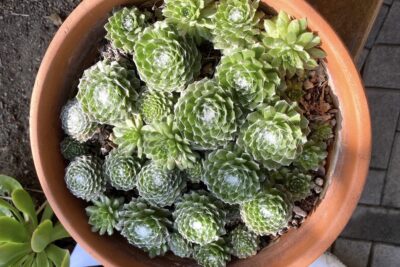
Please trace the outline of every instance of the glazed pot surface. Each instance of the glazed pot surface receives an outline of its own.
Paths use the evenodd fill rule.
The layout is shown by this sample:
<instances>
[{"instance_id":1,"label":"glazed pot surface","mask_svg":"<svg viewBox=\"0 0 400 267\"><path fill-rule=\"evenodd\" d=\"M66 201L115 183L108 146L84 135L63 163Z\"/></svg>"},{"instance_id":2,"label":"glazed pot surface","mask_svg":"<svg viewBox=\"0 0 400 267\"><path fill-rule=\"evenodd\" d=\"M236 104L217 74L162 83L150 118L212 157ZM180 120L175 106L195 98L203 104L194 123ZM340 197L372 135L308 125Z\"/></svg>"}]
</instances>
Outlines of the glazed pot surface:
<instances>
[{"instance_id":1,"label":"glazed pot surface","mask_svg":"<svg viewBox=\"0 0 400 267\"><path fill-rule=\"evenodd\" d=\"M95 44L104 37L103 26L114 6L144 2L131 0L85 0L77 7L60 28L49 47L43 60L37 76L32 97L30 119L30 131L31 143L36 170L46 196L57 216L74 239L100 262L107 266L196 266L193 261L168 255L151 259L144 252L131 246L120 236L101 236L91 231L85 211L85 203L70 194L64 182L64 170L66 166L59 149L62 133L59 117L60 111L84 69L91 65L96 54ZM322 201L299 229L290 231L281 238L279 242L264 249L255 256L245 260L233 261L230 266L296 266L307 266L326 250L341 232L349 219L359 199L368 170L371 145L371 130L369 113L363 86L358 73L345 47L329 25L304 0L262 0L263 3L278 11L283 10L297 18L306 17L312 30L318 33L322 41L322 47L327 53L327 68L331 85L340 113L338 120L338 131L334 147L329 156L328 180L330 184Z\"/></svg>"}]
</instances>

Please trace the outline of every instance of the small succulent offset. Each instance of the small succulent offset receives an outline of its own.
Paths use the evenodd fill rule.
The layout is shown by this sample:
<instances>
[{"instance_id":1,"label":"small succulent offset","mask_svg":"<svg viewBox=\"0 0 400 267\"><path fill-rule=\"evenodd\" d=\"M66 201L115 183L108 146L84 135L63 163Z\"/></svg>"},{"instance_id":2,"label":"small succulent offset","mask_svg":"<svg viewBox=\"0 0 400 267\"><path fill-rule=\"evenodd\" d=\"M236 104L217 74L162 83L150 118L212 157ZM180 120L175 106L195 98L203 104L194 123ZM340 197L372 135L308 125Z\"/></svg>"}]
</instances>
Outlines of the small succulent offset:
<instances>
[{"instance_id":1,"label":"small succulent offset","mask_svg":"<svg viewBox=\"0 0 400 267\"><path fill-rule=\"evenodd\" d=\"M168 245L170 250L177 256L184 258L188 258L192 256L193 252L193 245L184 238L178 233L170 233L169 237L168 238Z\"/></svg>"},{"instance_id":2,"label":"small succulent offset","mask_svg":"<svg viewBox=\"0 0 400 267\"><path fill-rule=\"evenodd\" d=\"M55 245L54 242L69 237L69 235L59 221L54 222L53 212L49 204L46 201L40 208L36 210L32 199L28 192L24 190L19 182L13 178L5 175L0 175L0 266L44 266L69 267L70 255L68 249L63 249Z\"/></svg>"},{"instance_id":3,"label":"small succulent offset","mask_svg":"<svg viewBox=\"0 0 400 267\"><path fill-rule=\"evenodd\" d=\"M212 243L207 244L203 246L199 246L195 247L194 258L197 262L199 264L204 267L225 267L227 262L230 261L231 257L229 251L229 249L223 238Z\"/></svg>"},{"instance_id":4,"label":"small succulent offset","mask_svg":"<svg viewBox=\"0 0 400 267\"><path fill-rule=\"evenodd\" d=\"M291 164L302 151L303 146L307 141L307 135L309 131L308 126L308 122L306 118L298 112L298 107L296 103L290 104L283 100L276 102L274 106L265 106L248 115L245 123L242 128L237 141L238 145L260 162L268 169L276 169L282 166L287 166Z\"/></svg>"},{"instance_id":5,"label":"small succulent offset","mask_svg":"<svg viewBox=\"0 0 400 267\"><path fill-rule=\"evenodd\" d=\"M286 190L290 193L293 200L298 201L307 197L311 195L312 181L312 176L306 173L302 172L298 169L282 168L270 174L271 178L277 183L283 185Z\"/></svg>"},{"instance_id":6,"label":"small succulent offset","mask_svg":"<svg viewBox=\"0 0 400 267\"><path fill-rule=\"evenodd\" d=\"M186 239L191 242L201 245L205 245L214 241L218 240L221 235L225 234L225 214L220 203L211 196L204 192L196 192L192 191L191 193L185 194L181 200L175 204L176 208L173 214L174 220L174 228Z\"/></svg>"},{"instance_id":7,"label":"small succulent offset","mask_svg":"<svg viewBox=\"0 0 400 267\"><path fill-rule=\"evenodd\" d=\"M174 100L174 96L171 94L173 93L145 89L141 95L139 101L139 111L142 116L144 121L148 124L161 120L165 118L169 115L173 114Z\"/></svg>"},{"instance_id":8,"label":"small succulent offset","mask_svg":"<svg viewBox=\"0 0 400 267\"><path fill-rule=\"evenodd\" d=\"M271 20L264 20L264 24L265 32L262 33L262 42L268 50L267 54L272 65L273 66L279 69L290 78L297 72L316 68L318 65L316 59L326 57L325 52L318 48L321 42L320 37L307 30L307 26L308 24L306 19L293 19L292 21L287 13L281 11L275 19Z\"/></svg>"},{"instance_id":9,"label":"small succulent offset","mask_svg":"<svg viewBox=\"0 0 400 267\"><path fill-rule=\"evenodd\" d=\"M133 114L130 118L126 120L116 124L115 125L111 139L114 143L118 145L118 149L123 152L127 154L132 154L135 150L138 157L141 158L143 151L143 143L144 143L142 130L143 126L143 121L141 116L137 114Z\"/></svg>"},{"instance_id":10,"label":"small succulent offset","mask_svg":"<svg viewBox=\"0 0 400 267\"><path fill-rule=\"evenodd\" d=\"M94 134L98 125L92 121L88 116L88 115L84 113L81 106L78 101L75 99L67 102L67 104L62 108L61 115L61 119L62 127L65 133L77 141L84 142L91 138Z\"/></svg>"},{"instance_id":11,"label":"small succulent offset","mask_svg":"<svg viewBox=\"0 0 400 267\"><path fill-rule=\"evenodd\" d=\"M159 165L153 162L144 166L141 170L137 176L137 188L141 196L152 205L159 206L163 207L172 205L181 194L183 190L186 186L186 181L183 176L178 171L174 170L168 170Z\"/></svg>"},{"instance_id":12,"label":"small succulent offset","mask_svg":"<svg viewBox=\"0 0 400 267\"><path fill-rule=\"evenodd\" d=\"M124 200L123 198L111 198L102 195L97 199L92 201L93 205L86 207L86 212L89 218L89 224L92 225L92 232L99 232L100 236L106 233L111 236L114 232L114 229L120 230L118 225L119 217L119 213L122 207Z\"/></svg>"},{"instance_id":13,"label":"small succulent offset","mask_svg":"<svg viewBox=\"0 0 400 267\"><path fill-rule=\"evenodd\" d=\"M265 59L265 49L259 46L249 49L241 50L228 55L223 56L220 63L217 67L215 77L221 87L232 92L235 102L240 104L244 108L253 110L265 102L270 102L276 98L276 90L281 81L277 73Z\"/></svg>"},{"instance_id":14,"label":"small succulent offset","mask_svg":"<svg viewBox=\"0 0 400 267\"><path fill-rule=\"evenodd\" d=\"M229 247L231 251L231 254L238 258L242 259L250 257L256 255L257 251L258 251L259 247L260 240L258 235L248 230L245 226L241 224L229 233L227 240L228 240Z\"/></svg>"},{"instance_id":15,"label":"small succulent offset","mask_svg":"<svg viewBox=\"0 0 400 267\"><path fill-rule=\"evenodd\" d=\"M191 142L193 147L200 150L206 150L215 149L226 144L234 139L234 134L237 130L236 117L236 113L234 103L229 94L214 81L205 79L188 86L184 94L179 98L175 108L175 117L179 129L185 138Z\"/></svg>"},{"instance_id":16,"label":"small succulent offset","mask_svg":"<svg viewBox=\"0 0 400 267\"><path fill-rule=\"evenodd\" d=\"M258 172L260 170L258 164L252 160L250 155L233 149L229 147L226 149L220 149L209 154L205 163L205 169L203 177L203 181L214 195L225 203L234 204L239 204L251 200L257 194L260 189L260 184Z\"/></svg>"},{"instance_id":17,"label":"small succulent offset","mask_svg":"<svg viewBox=\"0 0 400 267\"><path fill-rule=\"evenodd\" d=\"M77 197L88 201L93 200L99 197L105 190L106 181L103 175L102 169L102 165L101 160L94 156L82 156L76 158L68 165L66 169L65 180L67 186L71 193Z\"/></svg>"},{"instance_id":18,"label":"small succulent offset","mask_svg":"<svg viewBox=\"0 0 400 267\"><path fill-rule=\"evenodd\" d=\"M140 12L135 6L131 8L124 8L114 13L108 20L108 23L104 26L107 32L106 39L110 40L113 46L122 50L129 53L133 53L135 43L143 29L148 26L149 14Z\"/></svg>"},{"instance_id":19,"label":"small succulent offset","mask_svg":"<svg viewBox=\"0 0 400 267\"><path fill-rule=\"evenodd\" d=\"M132 244L140 248L149 253L150 257L153 257L163 255L167 252L168 248L167 242L169 234L168 229L171 225L171 222L169 218L170 214L168 210L151 206L144 201L139 199L134 199L129 203L124 205L120 213L119 227L121 228L121 234Z\"/></svg>"},{"instance_id":20,"label":"small succulent offset","mask_svg":"<svg viewBox=\"0 0 400 267\"><path fill-rule=\"evenodd\" d=\"M159 165L171 170L176 167L182 170L192 167L196 160L197 156L191 149L188 141L181 136L173 117L174 116L168 116L165 120L157 121L152 124L147 125L143 127L144 137L144 152L149 159L151 159Z\"/></svg>"},{"instance_id":21,"label":"small succulent offset","mask_svg":"<svg viewBox=\"0 0 400 267\"><path fill-rule=\"evenodd\" d=\"M88 146L84 143L82 143L70 137L67 137L63 139L63 140L60 144L60 146L61 152L64 158L68 160L72 160L76 157L89 154L90 150Z\"/></svg>"},{"instance_id":22,"label":"small succulent offset","mask_svg":"<svg viewBox=\"0 0 400 267\"><path fill-rule=\"evenodd\" d=\"M147 85L150 90L156 90L170 92L184 90L187 85L193 81L200 71L200 60L201 56L193 40L189 37L181 36L174 27L164 22L158 22L146 28L141 34L134 47L135 53L134 58L140 77Z\"/></svg>"},{"instance_id":23,"label":"small succulent offset","mask_svg":"<svg viewBox=\"0 0 400 267\"><path fill-rule=\"evenodd\" d=\"M192 167L185 169L185 174L187 179L193 183L198 183L200 182L204 172L202 161L198 161L194 163Z\"/></svg>"},{"instance_id":24,"label":"small succulent offset","mask_svg":"<svg viewBox=\"0 0 400 267\"><path fill-rule=\"evenodd\" d=\"M140 160L135 157L121 152L117 150L114 150L107 156L103 165L103 172L105 177L110 184L116 189L121 190L127 191L131 190L135 187L136 183L136 178L141 168Z\"/></svg>"},{"instance_id":25,"label":"small succulent offset","mask_svg":"<svg viewBox=\"0 0 400 267\"><path fill-rule=\"evenodd\" d=\"M302 152L294 162L294 166L295 166L302 169L306 171L310 170L314 170L315 171L321 166L321 162L328 156L327 147L326 143L319 141L310 140L303 146L303 150Z\"/></svg>"},{"instance_id":26,"label":"small succulent offset","mask_svg":"<svg viewBox=\"0 0 400 267\"><path fill-rule=\"evenodd\" d=\"M138 91L140 87L140 83L135 74L134 70L130 70L126 66L115 61L104 60L97 63L85 71L78 86L79 90L77 96L77 98L83 110L91 120L104 124L113 124L128 119L135 110L135 102L138 97Z\"/></svg>"}]
</instances>

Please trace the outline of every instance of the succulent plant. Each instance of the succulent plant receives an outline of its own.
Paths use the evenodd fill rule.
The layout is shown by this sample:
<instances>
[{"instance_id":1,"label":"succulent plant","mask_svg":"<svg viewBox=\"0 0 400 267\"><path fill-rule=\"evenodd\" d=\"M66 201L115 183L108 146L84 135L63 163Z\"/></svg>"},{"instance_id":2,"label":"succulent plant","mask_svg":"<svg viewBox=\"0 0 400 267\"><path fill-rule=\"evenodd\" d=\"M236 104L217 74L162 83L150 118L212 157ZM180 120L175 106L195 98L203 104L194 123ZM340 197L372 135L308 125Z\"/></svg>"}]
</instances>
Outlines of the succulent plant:
<instances>
[{"instance_id":1,"label":"succulent plant","mask_svg":"<svg viewBox=\"0 0 400 267\"><path fill-rule=\"evenodd\" d=\"M258 193L253 200L247 202L242 205L240 210L243 221L249 230L259 235L266 235L275 234L282 228L286 227L292 215L293 204L289 194L283 190L279 190L274 188L266 188L266 189Z\"/></svg>"},{"instance_id":2,"label":"succulent plant","mask_svg":"<svg viewBox=\"0 0 400 267\"><path fill-rule=\"evenodd\" d=\"M140 115L134 114L131 118L119 123L115 125L111 139L114 143L118 145L118 149L123 152L128 154L132 154L136 150L138 157L141 158L143 151L143 133L142 131L143 123L142 119Z\"/></svg>"},{"instance_id":3,"label":"succulent plant","mask_svg":"<svg viewBox=\"0 0 400 267\"><path fill-rule=\"evenodd\" d=\"M172 205L181 194L183 190L186 186L186 181L182 175L178 171L174 170L167 170L161 166L152 162L143 167L137 176L137 188L141 197L142 197L151 204L163 207Z\"/></svg>"},{"instance_id":4,"label":"succulent plant","mask_svg":"<svg viewBox=\"0 0 400 267\"><path fill-rule=\"evenodd\" d=\"M60 144L60 146L61 152L64 158L71 161L72 160L76 157L88 154L90 150L88 146L84 143L82 143L72 138L68 137L67 138L66 136Z\"/></svg>"},{"instance_id":5,"label":"succulent plant","mask_svg":"<svg viewBox=\"0 0 400 267\"><path fill-rule=\"evenodd\" d=\"M292 101L294 101L299 102L305 94L305 91L303 90L304 80L301 78L297 76L295 76L290 79L287 79L285 82L286 87L284 93L287 97L289 99Z\"/></svg>"},{"instance_id":6,"label":"succulent plant","mask_svg":"<svg viewBox=\"0 0 400 267\"><path fill-rule=\"evenodd\" d=\"M83 199L87 201L93 200L99 197L105 190L105 186L106 182L103 175L102 170L102 165L101 160L96 157L92 156L81 156L76 158L68 165L66 169L65 180L67 186L71 193L77 197Z\"/></svg>"},{"instance_id":7,"label":"succulent plant","mask_svg":"<svg viewBox=\"0 0 400 267\"><path fill-rule=\"evenodd\" d=\"M168 238L168 245L171 251L177 256L184 258L188 258L192 256L193 252L193 248L192 244L185 239L178 233L171 233Z\"/></svg>"},{"instance_id":8,"label":"succulent plant","mask_svg":"<svg viewBox=\"0 0 400 267\"><path fill-rule=\"evenodd\" d=\"M326 143L319 141L317 142L313 140L310 140L304 145L302 153L297 157L293 164L297 167L302 169L306 171L311 170L318 170L319 166L321 166L322 161L328 156L327 147Z\"/></svg>"},{"instance_id":9,"label":"succulent plant","mask_svg":"<svg viewBox=\"0 0 400 267\"><path fill-rule=\"evenodd\" d=\"M175 114L178 127L186 139L190 141L195 148L204 150L213 149L226 145L229 141L233 140L233 136L237 129L236 118L236 111L232 100L229 94L222 89L215 81L204 79L188 86L184 94L179 98L175 108Z\"/></svg>"},{"instance_id":10,"label":"succulent plant","mask_svg":"<svg viewBox=\"0 0 400 267\"><path fill-rule=\"evenodd\" d=\"M282 184L287 191L291 194L291 198L295 201L299 200L304 199L310 195L311 195L312 180L312 176L306 173L302 172L298 169L282 168L278 170L271 173L270 176L274 181L276 183Z\"/></svg>"},{"instance_id":11,"label":"succulent plant","mask_svg":"<svg viewBox=\"0 0 400 267\"><path fill-rule=\"evenodd\" d=\"M213 34L214 36L213 42L216 49L221 49L224 53L228 53L239 48L241 49L246 48L256 43L257 41L256 35L258 35L260 31L258 26L260 19L257 9L259 5L259 0L221 0L218 5L214 20L215 26Z\"/></svg>"},{"instance_id":12,"label":"succulent plant","mask_svg":"<svg viewBox=\"0 0 400 267\"><path fill-rule=\"evenodd\" d=\"M185 194L179 202L175 203L175 210L173 214L174 220L174 228L187 240L197 244L204 245L212 242L218 240L221 235L225 234L225 213L220 202L201 190L200 192L192 191L191 193Z\"/></svg>"},{"instance_id":13,"label":"succulent plant","mask_svg":"<svg viewBox=\"0 0 400 267\"><path fill-rule=\"evenodd\" d=\"M106 233L109 235L113 235L114 229L119 230L119 228L117 224L119 220L119 212L122 207L124 200L123 198L110 198L106 196L101 196L97 199L92 201L93 205L86 207L86 212L89 217L89 224L92 225L92 232L99 232L100 236Z\"/></svg>"},{"instance_id":14,"label":"succulent plant","mask_svg":"<svg viewBox=\"0 0 400 267\"><path fill-rule=\"evenodd\" d=\"M217 67L215 77L222 88L232 91L236 103L247 109L253 110L265 102L269 102L276 97L276 89L280 82L280 78L277 73L265 59L263 59L265 53L265 49L261 47L252 47L254 48L241 50L228 55L222 56L220 64Z\"/></svg>"},{"instance_id":15,"label":"succulent plant","mask_svg":"<svg viewBox=\"0 0 400 267\"><path fill-rule=\"evenodd\" d=\"M144 90L140 97L139 102L139 111L142 116L144 121L148 124L158 121L163 119L169 115L173 114L174 101L174 97L171 93L159 91L149 90Z\"/></svg>"},{"instance_id":16,"label":"succulent plant","mask_svg":"<svg viewBox=\"0 0 400 267\"><path fill-rule=\"evenodd\" d=\"M334 136L332 126L327 122L315 122L310 124L311 132L311 134L309 139L316 141L316 142L321 141L326 141Z\"/></svg>"},{"instance_id":17,"label":"succulent plant","mask_svg":"<svg viewBox=\"0 0 400 267\"><path fill-rule=\"evenodd\" d=\"M192 167L185 169L185 173L188 180L189 180L193 183L199 183L204 172L202 161L198 161L194 163Z\"/></svg>"},{"instance_id":18,"label":"succulent plant","mask_svg":"<svg viewBox=\"0 0 400 267\"><path fill-rule=\"evenodd\" d=\"M227 238L231 254L238 258L242 259L250 257L256 255L257 251L258 251L259 247L260 240L258 235L250 231L243 225L239 225L229 233L228 238Z\"/></svg>"},{"instance_id":19,"label":"succulent plant","mask_svg":"<svg viewBox=\"0 0 400 267\"><path fill-rule=\"evenodd\" d=\"M126 52L132 53L134 45L137 40L139 35L144 29L148 24L149 17L148 14L140 12L136 7L126 8L126 7L116 12L110 17L109 16L108 22L105 26L107 33L105 38L111 41L112 45L117 48L121 49Z\"/></svg>"},{"instance_id":20,"label":"succulent plant","mask_svg":"<svg viewBox=\"0 0 400 267\"><path fill-rule=\"evenodd\" d=\"M133 199L132 201L124 205L122 209L119 213L120 219L118 227L121 227L121 234L133 245L149 253L149 257L161 256L165 254L168 250L167 242L169 234L168 229L171 225L171 222L169 218L170 214L168 210L151 206L144 201L139 199Z\"/></svg>"},{"instance_id":21,"label":"succulent plant","mask_svg":"<svg viewBox=\"0 0 400 267\"><path fill-rule=\"evenodd\" d=\"M275 106L265 106L248 115L245 123L242 128L237 141L238 145L254 157L255 160L259 161L268 169L276 169L282 166L287 166L291 164L297 156L301 154L303 145L306 143L307 139L306 137L309 131L308 126L308 122L306 118L298 112L298 107L296 103L290 104L283 100L276 102Z\"/></svg>"},{"instance_id":22,"label":"succulent plant","mask_svg":"<svg viewBox=\"0 0 400 267\"><path fill-rule=\"evenodd\" d=\"M138 92L140 83L135 74L134 70L129 69L125 66L115 61L104 60L97 63L85 71L78 86L79 90L77 96L77 98L84 112L88 115L90 119L103 124L114 124L129 118L135 110L134 104L138 97Z\"/></svg>"},{"instance_id":23,"label":"succulent plant","mask_svg":"<svg viewBox=\"0 0 400 267\"><path fill-rule=\"evenodd\" d=\"M107 155L105 161L103 165L103 169L104 175L108 182L116 189L121 190L127 191L131 190L135 187L136 183L136 178L141 168L140 161L136 157L123 153L118 150L114 150Z\"/></svg>"},{"instance_id":24,"label":"succulent plant","mask_svg":"<svg viewBox=\"0 0 400 267\"><path fill-rule=\"evenodd\" d=\"M240 207L241 206L236 204L234 205L225 205L224 210L225 208L226 214L226 226L233 226L238 224L241 223Z\"/></svg>"},{"instance_id":25,"label":"succulent plant","mask_svg":"<svg viewBox=\"0 0 400 267\"><path fill-rule=\"evenodd\" d=\"M171 170L175 168L175 166L182 170L193 166L194 162L196 162L196 154L191 149L188 141L182 137L173 119L173 116L168 116L164 121L157 121L150 125L146 125L143 127L144 137L144 152L148 158L152 159L157 164Z\"/></svg>"},{"instance_id":26,"label":"succulent plant","mask_svg":"<svg viewBox=\"0 0 400 267\"><path fill-rule=\"evenodd\" d=\"M97 128L97 124L91 121L87 115L83 111L80 105L76 99L68 101L66 105L62 107L60 119L61 119L62 128L67 135L80 142L84 142L91 138L94 134Z\"/></svg>"},{"instance_id":27,"label":"succulent plant","mask_svg":"<svg viewBox=\"0 0 400 267\"><path fill-rule=\"evenodd\" d=\"M157 22L151 26L147 27L139 37L134 47L135 52L134 56L134 60L140 76L142 80L146 83L149 89L169 92L176 91L181 91L196 78L200 71L200 61L201 56L193 40L189 37L184 37L180 36L175 28L164 22Z\"/></svg>"},{"instance_id":28,"label":"succulent plant","mask_svg":"<svg viewBox=\"0 0 400 267\"><path fill-rule=\"evenodd\" d=\"M192 36L197 39L201 37L210 41L212 37L211 30L213 26L212 19L216 11L215 0L165 0L164 3L164 7L162 12L165 17L167 22L176 25L180 32L184 34L188 34Z\"/></svg>"},{"instance_id":29,"label":"succulent plant","mask_svg":"<svg viewBox=\"0 0 400 267\"><path fill-rule=\"evenodd\" d=\"M227 262L230 261L231 257L227 245L223 239L207 244L203 246L199 246L195 247L194 258L198 264L204 267L225 267Z\"/></svg>"},{"instance_id":30,"label":"succulent plant","mask_svg":"<svg viewBox=\"0 0 400 267\"><path fill-rule=\"evenodd\" d=\"M283 11L281 11L277 17L272 20L264 20L264 25L265 31L262 35L262 41L265 47L269 50L267 53L269 60L273 67L277 67L290 78L297 72L303 72L305 68L307 70L316 68L318 65L316 59L325 57L325 53L321 49L317 48L321 42L320 37L307 30L307 19L291 19L288 14Z\"/></svg>"},{"instance_id":31,"label":"succulent plant","mask_svg":"<svg viewBox=\"0 0 400 267\"><path fill-rule=\"evenodd\" d=\"M260 189L260 183L258 175L259 165L252 160L251 156L231 147L217 150L208 155L204 165L205 170L202 180L207 186L207 187L216 197L229 204L239 204L251 200L257 193Z\"/></svg>"}]
</instances>

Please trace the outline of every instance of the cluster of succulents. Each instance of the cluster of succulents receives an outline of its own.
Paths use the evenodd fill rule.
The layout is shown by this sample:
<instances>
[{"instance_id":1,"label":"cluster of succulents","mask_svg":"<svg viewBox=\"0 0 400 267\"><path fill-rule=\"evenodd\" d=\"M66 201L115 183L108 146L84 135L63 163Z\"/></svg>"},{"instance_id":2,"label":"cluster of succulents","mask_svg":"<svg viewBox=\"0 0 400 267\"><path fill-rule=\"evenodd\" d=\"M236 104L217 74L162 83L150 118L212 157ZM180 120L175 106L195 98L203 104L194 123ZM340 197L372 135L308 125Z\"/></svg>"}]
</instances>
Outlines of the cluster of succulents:
<instances>
[{"instance_id":1,"label":"cluster of succulents","mask_svg":"<svg viewBox=\"0 0 400 267\"><path fill-rule=\"evenodd\" d=\"M170 251L179 257L192 258L204 267L225 266L232 256L242 259L253 256L262 248L261 236L275 235L289 225L295 204L312 194L312 181L318 168L322 166L328 154L327 140L333 136L331 126L307 120L298 102L284 88L293 87L290 83L314 68L325 55L319 47L320 38L307 29L307 19L292 19L285 11L269 20L259 8L259 0L165 0L159 13L133 7L124 7L112 15L105 26L107 39L119 58L106 57L85 71L79 83L77 95L64 106L61 112L62 127L67 136L61 144L62 155L70 162L66 169L65 183L73 195L91 203L86 210L92 230L102 235L120 232L132 245L149 253L150 257L161 256ZM107 141L113 147L109 153L95 153L96 146L88 147L86 141L101 143L92 137L101 133L101 126L113 129ZM203 67L210 52L203 49L211 45L220 52L213 75L203 73Z\"/></svg>"}]
</instances>

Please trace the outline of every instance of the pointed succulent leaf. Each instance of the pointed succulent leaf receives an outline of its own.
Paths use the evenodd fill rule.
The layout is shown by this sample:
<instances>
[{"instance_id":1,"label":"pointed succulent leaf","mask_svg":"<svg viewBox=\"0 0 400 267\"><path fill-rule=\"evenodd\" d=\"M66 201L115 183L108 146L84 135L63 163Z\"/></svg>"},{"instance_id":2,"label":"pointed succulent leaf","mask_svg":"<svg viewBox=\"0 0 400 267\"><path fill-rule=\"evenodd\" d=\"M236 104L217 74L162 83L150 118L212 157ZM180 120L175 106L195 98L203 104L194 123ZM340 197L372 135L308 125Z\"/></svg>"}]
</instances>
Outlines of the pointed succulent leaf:
<instances>
[{"instance_id":1,"label":"pointed succulent leaf","mask_svg":"<svg viewBox=\"0 0 400 267\"><path fill-rule=\"evenodd\" d=\"M237 129L236 118L236 113L233 102L229 94L220 87L215 81L204 79L188 86L184 94L179 98L175 108L175 114L178 127L185 138L191 142L194 148L204 150L214 149L225 145L235 137L233 136Z\"/></svg>"},{"instance_id":2,"label":"pointed succulent leaf","mask_svg":"<svg viewBox=\"0 0 400 267\"><path fill-rule=\"evenodd\" d=\"M220 238L220 240L207 244L203 246L198 246L195 248L194 257L198 264L204 267L225 267L227 263L231 258L228 247L224 240Z\"/></svg>"},{"instance_id":3,"label":"pointed succulent leaf","mask_svg":"<svg viewBox=\"0 0 400 267\"><path fill-rule=\"evenodd\" d=\"M286 191L290 193L293 200L298 201L307 197L311 195L312 181L312 176L297 169L282 168L278 170L270 173L270 177L275 181L273 182L283 185Z\"/></svg>"},{"instance_id":4,"label":"pointed succulent leaf","mask_svg":"<svg viewBox=\"0 0 400 267\"><path fill-rule=\"evenodd\" d=\"M108 20L108 22L105 26L107 33L105 38L111 41L112 45L117 48L121 49L126 52L133 53L133 49L134 45L137 40L139 35L144 29L148 25L149 15L139 11L136 7L126 8L126 7L114 13Z\"/></svg>"},{"instance_id":5,"label":"pointed succulent leaf","mask_svg":"<svg viewBox=\"0 0 400 267\"><path fill-rule=\"evenodd\" d=\"M238 258L242 259L250 257L256 255L259 248L260 241L258 235L250 231L243 225L239 225L229 233L227 238L231 254Z\"/></svg>"},{"instance_id":6,"label":"pointed succulent leaf","mask_svg":"<svg viewBox=\"0 0 400 267\"><path fill-rule=\"evenodd\" d=\"M106 181L103 175L102 170L102 165L100 159L93 156L83 156L75 158L66 168L65 181L67 186L71 193L77 197L89 201L95 199L101 195L105 191L105 187Z\"/></svg>"},{"instance_id":7,"label":"pointed succulent leaf","mask_svg":"<svg viewBox=\"0 0 400 267\"><path fill-rule=\"evenodd\" d=\"M200 69L200 61L201 56L193 40L189 37L184 37L180 36L175 28L165 22L158 22L146 28L140 36L134 47L135 52L134 56L134 60L140 76L142 80L146 83L149 89L170 92L177 91L181 91L198 76Z\"/></svg>"},{"instance_id":8,"label":"pointed succulent leaf","mask_svg":"<svg viewBox=\"0 0 400 267\"><path fill-rule=\"evenodd\" d=\"M60 145L61 152L64 158L68 160L72 160L76 157L89 154L90 150L88 146L84 143L82 143L70 137L65 137L67 138L64 138Z\"/></svg>"},{"instance_id":9,"label":"pointed succulent leaf","mask_svg":"<svg viewBox=\"0 0 400 267\"><path fill-rule=\"evenodd\" d=\"M168 245L170 250L177 256L184 258L188 258L192 256L193 251L193 247L191 243L189 242L178 233L171 233L168 238Z\"/></svg>"},{"instance_id":10,"label":"pointed succulent leaf","mask_svg":"<svg viewBox=\"0 0 400 267\"><path fill-rule=\"evenodd\" d=\"M141 95L139 101L139 111L142 116L144 121L148 124L161 120L165 118L169 115L173 114L174 98L172 94L167 92L157 91L145 89Z\"/></svg>"},{"instance_id":11,"label":"pointed succulent leaf","mask_svg":"<svg viewBox=\"0 0 400 267\"><path fill-rule=\"evenodd\" d=\"M142 116L135 114L128 119L115 125L111 139L114 143L118 145L118 149L122 152L127 154L131 154L135 151L137 152L137 156L140 158L142 157L143 149L143 134L142 129L143 125Z\"/></svg>"}]
</instances>

